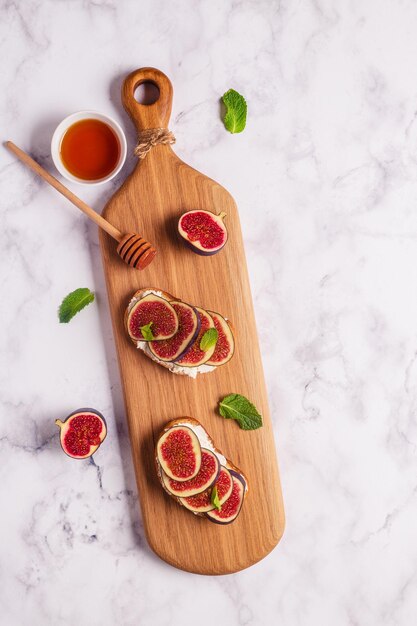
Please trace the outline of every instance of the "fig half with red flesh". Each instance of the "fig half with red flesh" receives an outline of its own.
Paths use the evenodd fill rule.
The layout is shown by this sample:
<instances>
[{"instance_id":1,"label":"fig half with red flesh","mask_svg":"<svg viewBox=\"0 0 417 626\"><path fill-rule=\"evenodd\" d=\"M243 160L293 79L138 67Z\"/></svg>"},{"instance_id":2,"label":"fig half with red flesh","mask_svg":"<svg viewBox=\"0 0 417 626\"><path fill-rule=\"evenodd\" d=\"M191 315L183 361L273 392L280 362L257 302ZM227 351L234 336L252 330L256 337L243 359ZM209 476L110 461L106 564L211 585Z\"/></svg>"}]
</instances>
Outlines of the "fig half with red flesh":
<instances>
[{"instance_id":1,"label":"fig half with red flesh","mask_svg":"<svg viewBox=\"0 0 417 626\"><path fill-rule=\"evenodd\" d=\"M233 485L231 493L227 499L221 506L221 510L214 509L205 513L210 521L221 524L228 524L235 520L239 514L241 510L245 494L246 484L242 476L233 470L229 470L232 476Z\"/></svg>"},{"instance_id":2,"label":"fig half with red flesh","mask_svg":"<svg viewBox=\"0 0 417 626\"><path fill-rule=\"evenodd\" d=\"M212 255L220 251L226 243L228 238L227 230L224 224L225 213L221 213L217 215L209 211L201 210L193 210L185 213L180 217L178 224L178 231L182 239L188 247L198 254L205 256Z\"/></svg>"},{"instance_id":3,"label":"fig half with red flesh","mask_svg":"<svg viewBox=\"0 0 417 626\"><path fill-rule=\"evenodd\" d=\"M215 486L217 489L217 494L221 505L228 499L232 491L233 484L232 477L228 469L223 466L221 466L220 472L216 481L212 488L193 496L181 498L181 504L190 510L197 513L202 513L210 511L215 508L211 501L212 490Z\"/></svg>"},{"instance_id":4,"label":"fig half with red flesh","mask_svg":"<svg viewBox=\"0 0 417 626\"><path fill-rule=\"evenodd\" d=\"M193 496L202 492L207 489L216 482L220 468L220 464L216 455L208 449L201 448L201 465L198 474L193 478L189 480L180 482L172 479L165 474L161 475L165 488L173 495L184 498L189 496Z\"/></svg>"},{"instance_id":5,"label":"fig half with red flesh","mask_svg":"<svg viewBox=\"0 0 417 626\"><path fill-rule=\"evenodd\" d=\"M194 432L189 428L184 426L174 426L162 434L158 440L156 450L157 458L164 472L172 479L180 482L189 480L193 478L198 474L201 464L201 447L198 439Z\"/></svg>"},{"instance_id":6,"label":"fig half with red flesh","mask_svg":"<svg viewBox=\"0 0 417 626\"><path fill-rule=\"evenodd\" d=\"M95 453L107 435L107 427L106 422L102 414L93 409L85 408L87 409L80 409L70 414L63 422L59 419L55 420L56 425L60 427L60 443L65 453L72 458L83 459L90 457L94 453Z\"/></svg>"},{"instance_id":7,"label":"fig half with red flesh","mask_svg":"<svg viewBox=\"0 0 417 626\"><path fill-rule=\"evenodd\" d=\"M163 361L174 361L185 355L190 348L199 333L201 323L199 313L192 307L185 303L178 301L171 301L170 303L177 315L179 320L178 329L175 335L169 339L155 341L151 341L148 345L152 353L159 359Z\"/></svg>"},{"instance_id":8,"label":"fig half with red flesh","mask_svg":"<svg viewBox=\"0 0 417 626\"><path fill-rule=\"evenodd\" d=\"M196 367L205 363L212 357L215 349L215 344L206 351L201 350L200 345L201 340L206 331L210 328L214 328L214 320L208 313L208 312L200 308L196 307L196 309L200 317L201 324L199 332L196 338L191 346L184 356L177 360L177 364L186 367Z\"/></svg>"},{"instance_id":9,"label":"fig half with red flesh","mask_svg":"<svg viewBox=\"0 0 417 626\"><path fill-rule=\"evenodd\" d=\"M218 366L223 365L229 361L233 357L234 351L234 339L232 331L226 319L218 313L210 311L208 312L213 320L218 333L218 337L213 354L207 362L207 365Z\"/></svg>"},{"instance_id":10,"label":"fig half with red flesh","mask_svg":"<svg viewBox=\"0 0 417 626\"><path fill-rule=\"evenodd\" d=\"M163 340L173 337L178 329L178 317L175 310L168 301L161 297L154 294L148 294L135 303L129 311L127 319L127 325L129 336L136 341L145 341L147 340L142 333L141 328L149 325L154 339Z\"/></svg>"}]
</instances>

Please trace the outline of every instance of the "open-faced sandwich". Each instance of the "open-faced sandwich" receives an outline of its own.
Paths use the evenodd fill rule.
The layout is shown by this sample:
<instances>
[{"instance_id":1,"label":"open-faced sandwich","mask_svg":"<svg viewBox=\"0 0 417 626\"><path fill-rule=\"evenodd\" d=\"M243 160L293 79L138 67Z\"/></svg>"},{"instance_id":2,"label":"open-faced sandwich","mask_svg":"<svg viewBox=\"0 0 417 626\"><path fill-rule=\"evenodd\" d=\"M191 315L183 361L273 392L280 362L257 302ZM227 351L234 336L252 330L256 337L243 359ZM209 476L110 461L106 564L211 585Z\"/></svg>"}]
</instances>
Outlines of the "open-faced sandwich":
<instances>
[{"instance_id":1,"label":"open-faced sandwich","mask_svg":"<svg viewBox=\"0 0 417 626\"><path fill-rule=\"evenodd\" d=\"M158 438L155 451L156 472L164 490L181 505L198 515L207 517L210 521L221 524L228 524L234 521L240 513L248 488L247 480L243 473L228 460L214 445L208 433L198 420L190 417L184 417L168 422Z\"/></svg>"},{"instance_id":2,"label":"open-faced sandwich","mask_svg":"<svg viewBox=\"0 0 417 626\"><path fill-rule=\"evenodd\" d=\"M188 304L163 291L152 288L143 288L136 292L128 305L125 316L126 329L132 342L150 358L174 373L196 377L198 373L207 373L226 363L232 358L234 351L234 337L229 321L219 313Z\"/></svg>"}]
</instances>

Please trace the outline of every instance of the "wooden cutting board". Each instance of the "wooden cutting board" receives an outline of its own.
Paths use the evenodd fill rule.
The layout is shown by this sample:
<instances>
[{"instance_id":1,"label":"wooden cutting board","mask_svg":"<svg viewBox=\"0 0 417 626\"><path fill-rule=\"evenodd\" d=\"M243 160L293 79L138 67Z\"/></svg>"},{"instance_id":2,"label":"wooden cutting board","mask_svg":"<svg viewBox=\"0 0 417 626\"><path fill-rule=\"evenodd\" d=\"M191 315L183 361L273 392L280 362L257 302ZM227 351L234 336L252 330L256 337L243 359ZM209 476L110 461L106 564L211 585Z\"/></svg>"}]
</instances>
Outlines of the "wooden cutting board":
<instances>
[{"instance_id":1,"label":"wooden cutting board","mask_svg":"<svg viewBox=\"0 0 417 626\"><path fill-rule=\"evenodd\" d=\"M118 257L114 241L104 231L99 233L110 307L124 393L125 404L144 527L149 545L156 554L175 567L200 574L225 574L242 570L266 556L280 540L284 527L284 511L273 435L238 213L232 196L217 183L182 162L168 145L158 145L150 151L104 208L104 217L122 231L139 233L155 245L158 252L154 262L142 272L130 268ZM124 325L124 312L133 292L142 287L154 287L168 292L188 303L219 312L231 320L235 329L236 349L233 360L211 373L192 378L174 374L151 361L129 341ZM157 479L154 466L154 447L157 436L166 422L180 416L192 416L201 421L214 440L215 445L243 471L249 482L249 491L240 514L234 523L224 526L211 523L181 507L163 491ZM129 75L123 84L122 101L138 131L158 127L169 127L173 91L169 78L154 68L143 68ZM177 240L176 227L180 214L190 209L206 209L217 213L226 212L229 239L223 251L210 257L198 256ZM232 420L224 420L217 412L218 401L229 393L240 393L252 401L264 417L264 426L254 431L244 431ZM152 105L139 104L134 97L135 87L145 82L156 83L160 92L159 99Z\"/></svg>"}]
</instances>

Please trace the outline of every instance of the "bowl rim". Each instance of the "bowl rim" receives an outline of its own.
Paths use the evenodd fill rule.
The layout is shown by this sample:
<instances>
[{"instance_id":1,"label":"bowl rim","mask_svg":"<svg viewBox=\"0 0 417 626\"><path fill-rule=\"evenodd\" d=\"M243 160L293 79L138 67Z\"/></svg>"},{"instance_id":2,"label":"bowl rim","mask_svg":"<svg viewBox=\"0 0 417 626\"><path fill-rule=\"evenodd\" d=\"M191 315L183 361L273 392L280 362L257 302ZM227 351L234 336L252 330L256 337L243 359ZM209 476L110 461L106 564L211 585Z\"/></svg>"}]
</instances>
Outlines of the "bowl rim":
<instances>
[{"instance_id":1,"label":"bowl rim","mask_svg":"<svg viewBox=\"0 0 417 626\"><path fill-rule=\"evenodd\" d=\"M108 115L94 110L79 110L65 117L57 126L53 134L51 141L51 153L52 159L56 168L61 175L69 181L84 185L99 185L110 181L118 174L126 161L127 151L127 143L125 134L120 125L115 119ZM112 172L103 178L95 180L85 180L73 175L65 166L61 158L60 151L60 147L63 136L70 126L77 122L86 119L97 119L107 124L115 133L118 138L120 145L120 154L117 164Z\"/></svg>"}]
</instances>

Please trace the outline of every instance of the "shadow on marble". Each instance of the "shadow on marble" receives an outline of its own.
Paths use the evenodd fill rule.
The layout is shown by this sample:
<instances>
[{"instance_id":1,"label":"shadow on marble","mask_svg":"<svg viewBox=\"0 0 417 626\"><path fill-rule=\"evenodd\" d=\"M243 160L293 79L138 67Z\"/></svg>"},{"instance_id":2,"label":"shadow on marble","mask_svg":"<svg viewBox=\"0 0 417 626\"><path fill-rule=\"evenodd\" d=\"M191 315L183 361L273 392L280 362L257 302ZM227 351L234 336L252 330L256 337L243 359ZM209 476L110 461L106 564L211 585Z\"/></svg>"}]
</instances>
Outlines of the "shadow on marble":
<instances>
[{"instance_id":1,"label":"shadow on marble","mask_svg":"<svg viewBox=\"0 0 417 626\"><path fill-rule=\"evenodd\" d=\"M31 132L27 145L18 146L26 151L41 165L50 171L55 176L57 173L53 165L51 153L51 142L54 131L58 125L69 113L64 111L57 113L55 112L38 123Z\"/></svg>"},{"instance_id":2,"label":"shadow on marble","mask_svg":"<svg viewBox=\"0 0 417 626\"><path fill-rule=\"evenodd\" d=\"M219 117L223 124L223 121L226 114L226 107L224 103L223 102L222 98L219 98Z\"/></svg>"}]
</instances>

